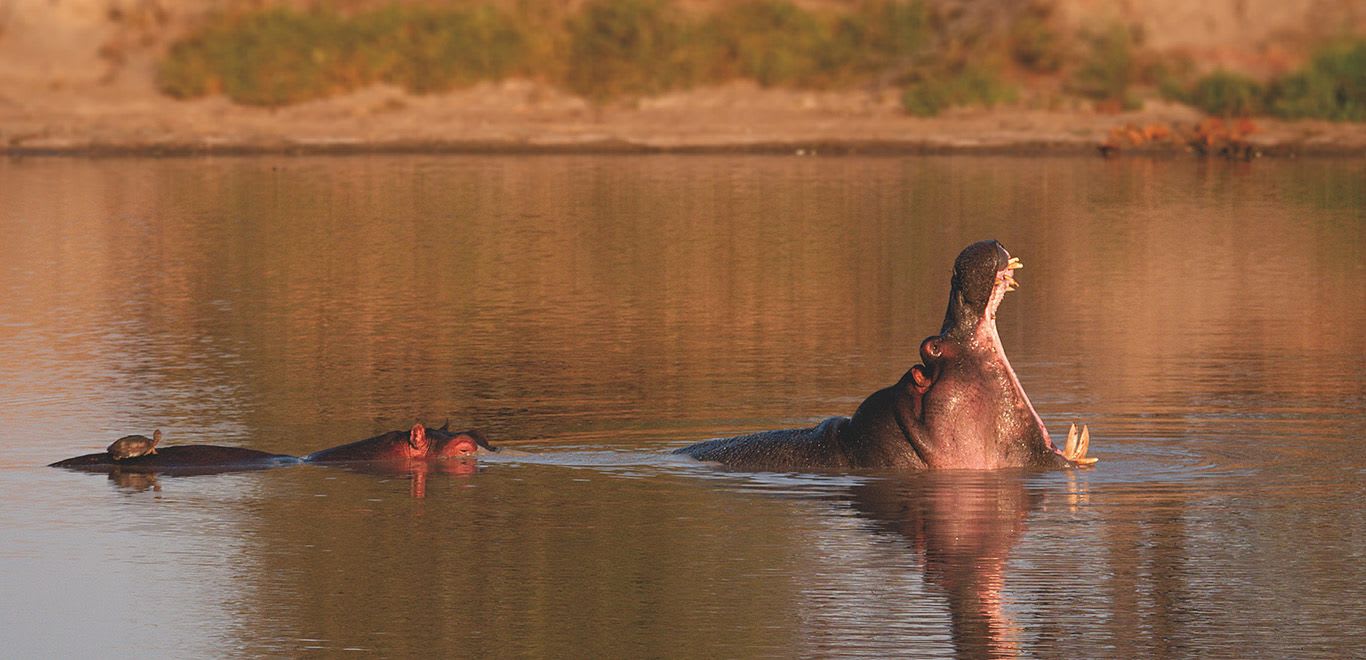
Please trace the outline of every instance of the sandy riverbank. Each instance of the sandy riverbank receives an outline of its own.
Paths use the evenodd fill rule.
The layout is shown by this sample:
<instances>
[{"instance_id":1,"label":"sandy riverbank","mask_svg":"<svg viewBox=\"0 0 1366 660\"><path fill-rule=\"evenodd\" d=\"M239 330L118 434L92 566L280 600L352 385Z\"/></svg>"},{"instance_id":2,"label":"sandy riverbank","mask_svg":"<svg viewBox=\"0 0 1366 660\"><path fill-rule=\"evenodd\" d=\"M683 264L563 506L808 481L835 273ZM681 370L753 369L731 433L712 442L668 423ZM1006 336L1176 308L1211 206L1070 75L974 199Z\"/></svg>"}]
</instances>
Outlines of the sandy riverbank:
<instances>
[{"instance_id":1,"label":"sandy riverbank","mask_svg":"<svg viewBox=\"0 0 1366 660\"><path fill-rule=\"evenodd\" d=\"M159 93L152 74L169 41L193 26L213 7L232 7L236 0L199 4L144 0L69 0L46 4L7 4L0 2L0 154L145 154L416 152L638 152L917 153L934 152L1097 153L1100 143L1111 142L1125 153L1185 154L1200 113L1184 106L1149 100L1142 112L1104 113L1029 86L1015 107L952 109L933 119L906 115L895 89L807 92L736 82L599 108L556 87L527 81L487 83L450 93L416 96L396 87L372 86L339 96L274 109L238 105L220 96L182 102ZM1185 4L1164 0L1169 11L1123 12L1124 3L1076 3L1060 0L1055 4L1070 26L1118 18L1142 27L1154 47L1186 52L1221 66L1282 61L1282 43L1311 42L1314 11L1307 0L1289 4L1258 0L1257 8L1280 7L1285 11L1238 12L1239 3L1213 3L1191 16L1174 10ZM1366 124L1256 120L1254 133L1238 136L1263 154L1331 154L1366 157ZM1135 149L1128 128L1168 135ZM1351 3L1336 2L1340 25L1356 25ZM1277 34L1300 34L1299 40L1277 41Z\"/></svg>"},{"instance_id":2,"label":"sandy riverbank","mask_svg":"<svg viewBox=\"0 0 1366 660\"><path fill-rule=\"evenodd\" d=\"M1105 114L1083 110L1039 110L1011 107L952 111L936 118L907 117L892 94L774 90L741 83L678 93L601 109L549 87L523 81L508 81L440 95L414 96L395 88L373 87L343 96L276 109L239 106L221 98L177 102L156 94L112 86L0 96L0 152L11 154L186 154L387 152L790 152L817 153L1038 152L1091 154L1123 126L1168 126L1179 131L1199 123L1201 114L1181 105L1150 103L1139 113ZM1366 155L1366 125L1330 122L1257 120L1255 131L1245 139L1267 155ZM1135 148L1125 144L1120 153L1182 154L1188 150L1176 140Z\"/></svg>"},{"instance_id":3,"label":"sandy riverbank","mask_svg":"<svg viewBox=\"0 0 1366 660\"><path fill-rule=\"evenodd\" d=\"M168 44L215 10L237 6L237 0L198 0L176 4L157 0L74 0L45 4L0 4L0 153L11 155L62 154L168 154L420 152L683 152L864 153L987 152L1096 154L1107 142L1120 153L1187 154L1202 114L1186 106L1150 100L1141 112L1103 114L1048 90L1057 81L1032 81L1015 106L950 110L933 119L908 116L895 89L822 92L764 88L742 81L598 107L551 85L511 79L441 94L413 95L395 87L374 86L331 98L272 109L235 104L220 96L182 102L157 91L153 73ZM1353 3L1257 0L1258 11L1243 11L1243 3L1223 0L1194 11L1176 0L1164 0L1141 12L1114 1L1087 3L1056 0L1056 10L1066 26L1118 20L1141 28L1153 48L1188 53L1203 62L1252 72L1277 63L1289 67L1286 44L1313 43L1316 26L1328 15L1342 26L1361 24ZM1366 155L1366 124L1258 119L1236 138L1262 155ZM1135 146L1134 135L1164 136Z\"/></svg>"}]
</instances>

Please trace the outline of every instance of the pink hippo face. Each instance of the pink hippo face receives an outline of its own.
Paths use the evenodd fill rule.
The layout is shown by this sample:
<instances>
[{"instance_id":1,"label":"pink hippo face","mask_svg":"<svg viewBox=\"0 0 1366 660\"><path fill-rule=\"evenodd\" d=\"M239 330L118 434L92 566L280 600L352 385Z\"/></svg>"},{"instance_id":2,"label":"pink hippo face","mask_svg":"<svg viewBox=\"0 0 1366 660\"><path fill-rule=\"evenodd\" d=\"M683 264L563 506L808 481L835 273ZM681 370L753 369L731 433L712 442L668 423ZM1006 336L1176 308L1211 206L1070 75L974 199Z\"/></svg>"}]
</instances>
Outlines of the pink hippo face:
<instances>
[{"instance_id":1,"label":"pink hippo face","mask_svg":"<svg viewBox=\"0 0 1366 660\"><path fill-rule=\"evenodd\" d=\"M407 431L392 431L359 441L315 452L304 457L303 461L314 463L337 462L357 463L366 462L381 462L402 464L452 458L474 457L478 451L495 451L477 430L452 432L445 426L438 428L428 428L418 422Z\"/></svg>"},{"instance_id":2,"label":"pink hippo face","mask_svg":"<svg viewBox=\"0 0 1366 660\"><path fill-rule=\"evenodd\" d=\"M428 454L428 458L442 459L474 457L477 453L481 444L487 443L480 443L475 431L464 431L455 433L442 433L443 437L438 438L433 442Z\"/></svg>"}]
</instances>

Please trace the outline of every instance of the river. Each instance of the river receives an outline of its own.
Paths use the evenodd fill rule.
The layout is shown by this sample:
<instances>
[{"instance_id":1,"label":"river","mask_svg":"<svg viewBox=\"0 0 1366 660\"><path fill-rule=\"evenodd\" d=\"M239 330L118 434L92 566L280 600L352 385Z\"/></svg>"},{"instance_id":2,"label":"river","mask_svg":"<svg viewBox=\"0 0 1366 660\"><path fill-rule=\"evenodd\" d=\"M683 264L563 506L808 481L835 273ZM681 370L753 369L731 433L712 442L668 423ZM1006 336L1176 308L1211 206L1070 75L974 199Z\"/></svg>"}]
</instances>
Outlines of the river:
<instances>
[{"instance_id":1,"label":"river","mask_svg":"<svg viewBox=\"0 0 1366 660\"><path fill-rule=\"evenodd\" d=\"M386 656L803 657L1345 657L1366 655L1366 163L1350 159L1226 161L1036 157L396 156L0 160L0 556L0 636L13 657L226 657L357 651ZM943 318L952 259L965 244L996 237L1026 265L1000 312L1000 336L1022 382L1055 439L1074 421L1090 424L1095 469L1060 472L783 474L734 472L668 455L667 450L710 437L802 425L851 412L866 395L898 380ZM310 465L202 476L98 475L44 467L129 434L164 430L167 444L209 442L298 455L413 424L449 420L514 450L459 469L397 474Z\"/></svg>"}]
</instances>

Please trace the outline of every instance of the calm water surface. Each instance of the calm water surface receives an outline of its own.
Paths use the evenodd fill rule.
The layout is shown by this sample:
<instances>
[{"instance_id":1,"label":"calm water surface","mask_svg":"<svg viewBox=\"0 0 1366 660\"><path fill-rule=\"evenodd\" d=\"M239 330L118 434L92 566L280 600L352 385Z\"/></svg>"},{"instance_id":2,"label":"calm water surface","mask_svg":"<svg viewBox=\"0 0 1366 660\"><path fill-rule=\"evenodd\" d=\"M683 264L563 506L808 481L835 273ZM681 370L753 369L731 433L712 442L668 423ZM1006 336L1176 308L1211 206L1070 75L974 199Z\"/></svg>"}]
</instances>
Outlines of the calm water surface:
<instances>
[{"instance_id":1,"label":"calm water surface","mask_svg":"<svg viewBox=\"0 0 1366 660\"><path fill-rule=\"evenodd\" d=\"M0 632L6 656L255 656L355 650L390 656L732 656L1339 657L1366 655L1366 265L1366 165L1357 160L1226 162L1005 158L584 157L362 157L133 160L0 160L0 561ZM1074 419L1092 425L1094 471L911 475L734 473L668 456L666 450L707 437L803 424L852 411L864 396L899 379L942 318L951 261L964 244L997 237L1028 266L1001 312L1001 336L1022 381L1055 437ZM168 443L210 442L299 455L413 422L479 426L520 454L485 457L474 470L392 475L310 466L196 477L97 476L42 467L130 433L164 429Z\"/></svg>"}]
</instances>

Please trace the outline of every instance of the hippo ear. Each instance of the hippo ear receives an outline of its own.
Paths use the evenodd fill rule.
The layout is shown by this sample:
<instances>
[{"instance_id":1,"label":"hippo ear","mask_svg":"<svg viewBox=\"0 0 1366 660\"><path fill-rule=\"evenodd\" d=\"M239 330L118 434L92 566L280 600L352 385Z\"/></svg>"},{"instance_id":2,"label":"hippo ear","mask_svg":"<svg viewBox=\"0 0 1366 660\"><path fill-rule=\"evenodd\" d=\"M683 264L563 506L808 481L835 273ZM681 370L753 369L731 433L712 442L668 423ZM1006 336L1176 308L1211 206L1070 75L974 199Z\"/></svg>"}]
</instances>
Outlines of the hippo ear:
<instances>
[{"instance_id":1,"label":"hippo ear","mask_svg":"<svg viewBox=\"0 0 1366 660\"><path fill-rule=\"evenodd\" d=\"M447 418L444 423L439 430L445 432L449 432L449 428L450 420L451 419Z\"/></svg>"},{"instance_id":2,"label":"hippo ear","mask_svg":"<svg viewBox=\"0 0 1366 660\"><path fill-rule=\"evenodd\" d=\"M932 384L932 377L926 368L918 364L912 367L908 374L911 386L917 393L922 395L929 390Z\"/></svg>"}]
</instances>

